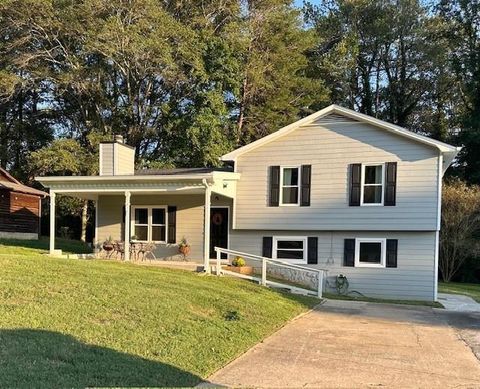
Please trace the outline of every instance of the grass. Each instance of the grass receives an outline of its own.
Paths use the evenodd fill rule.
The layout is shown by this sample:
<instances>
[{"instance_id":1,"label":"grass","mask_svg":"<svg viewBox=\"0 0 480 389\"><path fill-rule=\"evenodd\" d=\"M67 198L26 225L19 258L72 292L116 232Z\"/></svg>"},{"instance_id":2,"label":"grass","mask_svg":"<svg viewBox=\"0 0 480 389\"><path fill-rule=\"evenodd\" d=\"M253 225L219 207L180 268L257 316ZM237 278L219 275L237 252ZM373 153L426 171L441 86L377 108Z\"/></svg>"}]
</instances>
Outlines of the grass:
<instances>
[{"instance_id":1,"label":"grass","mask_svg":"<svg viewBox=\"0 0 480 389\"><path fill-rule=\"evenodd\" d=\"M480 284L461 283L449 282L450 283L441 282L439 285L439 292L444 293L448 293L465 295L471 297L476 301L480 303Z\"/></svg>"},{"instance_id":2,"label":"grass","mask_svg":"<svg viewBox=\"0 0 480 389\"><path fill-rule=\"evenodd\" d=\"M284 294L237 279L226 277L204 276L184 271L139 266L111 261L57 259L36 255L18 255L25 251L6 244L0 248L0 387L166 386L189 386L194 385L281 327L289 320L313 306L318 300L306 297ZM40 247L31 247L27 250L44 250Z\"/></svg>"},{"instance_id":3,"label":"grass","mask_svg":"<svg viewBox=\"0 0 480 389\"><path fill-rule=\"evenodd\" d=\"M384 299L368 297L361 296L343 295L336 294L332 293L323 293L323 297L330 299L342 300L357 301L369 302L390 304L411 305L423 306L427 306L437 308L444 308L442 304L438 302L417 300L408 300L388 299Z\"/></svg>"},{"instance_id":4,"label":"grass","mask_svg":"<svg viewBox=\"0 0 480 389\"><path fill-rule=\"evenodd\" d=\"M49 249L49 237L42 237L37 240L0 239L0 254L23 255L35 255L47 253ZM90 247L81 241L57 238L55 241L55 247L62 250L65 253L73 253L77 254L88 253L92 251Z\"/></svg>"}]
</instances>

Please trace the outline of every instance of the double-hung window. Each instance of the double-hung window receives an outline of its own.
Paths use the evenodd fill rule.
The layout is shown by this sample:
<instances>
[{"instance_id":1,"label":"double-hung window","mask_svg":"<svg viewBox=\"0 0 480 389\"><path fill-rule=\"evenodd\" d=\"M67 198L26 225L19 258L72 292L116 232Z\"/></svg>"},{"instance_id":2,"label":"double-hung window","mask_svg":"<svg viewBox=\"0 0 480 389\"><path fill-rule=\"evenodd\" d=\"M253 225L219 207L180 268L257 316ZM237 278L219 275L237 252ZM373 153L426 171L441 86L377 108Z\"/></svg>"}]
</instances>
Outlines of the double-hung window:
<instances>
[{"instance_id":1,"label":"double-hung window","mask_svg":"<svg viewBox=\"0 0 480 389\"><path fill-rule=\"evenodd\" d=\"M366 238L357 238L355 244L356 242L355 253L355 267L385 267L386 257L386 239Z\"/></svg>"},{"instance_id":2,"label":"double-hung window","mask_svg":"<svg viewBox=\"0 0 480 389\"><path fill-rule=\"evenodd\" d=\"M362 178L361 201L361 205L383 205L384 199L384 164L362 164Z\"/></svg>"},{"instance_id":3,"label":"double-hung window","mask_svg":"<svg viewBox=\"0 0 480 389\"><path fill-rule=\"evenodd\" d=\"M167 241L167 211L166 207L152 206L137 206L132 208L132 226L131 233L132 237L135 237L135 240L147 242L156 242L161 243Z\"/></svg>"},{"instance_id":4,"label":"double-hung window","mask_svg":"<svg viewBox=\"0 0 480 389\"><path fill-rule=\"evenodd\" d=\"M307 263L307 237L289 237L273 237L273 258L288 261L299 263Z\"/></svg>"},{"instance_id":5,"label":"double-hung window","mask_svg":"<svg viewBox=\"0 0 480 389\"><path fill-rule=\"evenodd\" d=\"M300 169L298 166L294 167L281 167L280 178L280 205L288 206L291 205L299 205L300 203L299 189L300 185Z\"/></svg>"}]
</instances>

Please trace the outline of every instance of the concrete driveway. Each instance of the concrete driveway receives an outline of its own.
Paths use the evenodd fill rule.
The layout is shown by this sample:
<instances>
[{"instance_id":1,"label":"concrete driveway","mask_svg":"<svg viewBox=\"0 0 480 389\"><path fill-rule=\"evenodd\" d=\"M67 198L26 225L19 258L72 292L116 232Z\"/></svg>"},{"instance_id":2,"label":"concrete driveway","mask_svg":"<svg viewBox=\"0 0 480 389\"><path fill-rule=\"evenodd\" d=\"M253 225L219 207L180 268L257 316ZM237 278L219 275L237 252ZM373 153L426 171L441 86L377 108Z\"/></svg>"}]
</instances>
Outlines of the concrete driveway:
<instances>
[{"instance_id":1,"label":"concrete driveway","mask_svg":"<svg viewBox=\"0 0 480 389\"><path fill-rule=\"evenodd\" d=\"M480 314L450 312L422 307L329 300L309 313L298 318L230 364L208 378L210 384L237 387L340 387L344 388L361 387L443 387L480 388L480 363L472 351L476 346L480 352Z\"/></svg>"}]
</instances>

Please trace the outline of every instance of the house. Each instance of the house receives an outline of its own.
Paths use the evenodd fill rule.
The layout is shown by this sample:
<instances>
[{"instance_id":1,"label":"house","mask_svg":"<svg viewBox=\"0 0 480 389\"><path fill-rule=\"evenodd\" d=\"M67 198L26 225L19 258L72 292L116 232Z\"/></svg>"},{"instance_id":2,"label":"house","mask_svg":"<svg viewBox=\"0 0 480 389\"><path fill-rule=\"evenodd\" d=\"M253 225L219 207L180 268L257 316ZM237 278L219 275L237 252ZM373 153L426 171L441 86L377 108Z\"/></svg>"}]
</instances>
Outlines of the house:
<instances>
[{"instance_id":1,"label":"house","mask_svg":"<svg viewBox=\"0 0 480 389\"><path fill-rule=\"evenodd\" d=\"M40 232L41 200L49 194L27 186L21 183L2 168L0 168L0 238L31 239L38 239Z\"/></svg>"},{"instance_id":2,"label":"house","mask_svg":"<svg viewBox=\"0 0 480 389\"><path fill-rule=\"evenodd\" d=\"M215 257L214 246L280 259L327 271L327 289L340 273L348 278L350 290L374 297L405 299L436 300L442 177L458 152L457 148L360 113L333 105L283 128L272 134L225 155L221 159L230 165L233 169L181 169L134 171L134 150L118 138L113 142L102 144L100 150L100 175L85 177L37 177L39 181L51 191L51 226L53 235L56 193L94 200L96 204L96 242L100 243L109 237L125 241L125 258L129 258L130 237L134 236L136 240L157 242L157 258L173 258L178 255L177 245L184 236L192 246L191 259L203 261L208 268L209 259ZM55 253L53 238L51 236L51 252Z\"/></svg>"}]
</instances>

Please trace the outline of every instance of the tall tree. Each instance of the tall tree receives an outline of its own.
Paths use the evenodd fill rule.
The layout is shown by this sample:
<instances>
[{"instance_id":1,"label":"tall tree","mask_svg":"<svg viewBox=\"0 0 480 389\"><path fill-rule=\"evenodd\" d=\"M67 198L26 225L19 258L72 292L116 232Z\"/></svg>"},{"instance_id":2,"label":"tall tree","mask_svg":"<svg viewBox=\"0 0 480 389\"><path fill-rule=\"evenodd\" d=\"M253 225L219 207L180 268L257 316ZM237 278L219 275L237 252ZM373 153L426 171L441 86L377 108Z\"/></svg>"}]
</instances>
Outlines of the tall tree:
<instances>
[{"instance_id":1,"label":"tall tree","mask_svg":"<svg viewBox=\"0 0 480 389\"><path fill-rule=\"evenodd\" d=\"M447 33L449 44L449 58L451 62L450 68L455 76L457 89L451 92L458 94L460 101L458 112L461 118L459 125L458 143L464 146L459 159L459 172L469 183L480 184L480 158L479 154L480 146L480 0L459 0L447 1L441 0L439 7L439 13L449 27Z\"/></svg>"},{"instance_id":2,"label":"tall tree","mask_svg":"<svg viewBox=\"0 0 480 389\"><path fill-rule=\"evenodd\" d=\"M313 33L302 28L299 10L293 7L291 0L250 0L244 2L239 37L240 46L238 50L240 56L241 82L237 99L236 130L236 145L246 143L268 134L310 112L312 108L328 102L328 92L320 78L309 77L306 53L313 43Z\"/></svg>"}]
</instances>

